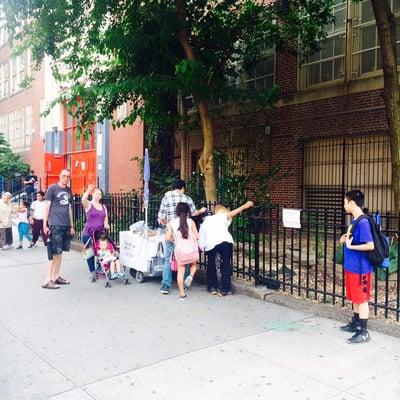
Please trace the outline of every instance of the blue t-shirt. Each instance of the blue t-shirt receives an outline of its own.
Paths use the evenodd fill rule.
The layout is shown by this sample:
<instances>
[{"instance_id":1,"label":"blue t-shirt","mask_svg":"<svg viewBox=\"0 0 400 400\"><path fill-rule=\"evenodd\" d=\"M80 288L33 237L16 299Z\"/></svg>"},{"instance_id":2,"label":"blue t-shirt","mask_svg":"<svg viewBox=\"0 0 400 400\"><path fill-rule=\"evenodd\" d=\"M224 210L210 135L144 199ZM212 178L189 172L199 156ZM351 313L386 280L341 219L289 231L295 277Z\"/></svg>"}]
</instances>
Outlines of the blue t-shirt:
<instances>
[{"instance_id":1,"label":"blue t-shirt","mask_svg":"<svg viewBox=\"0 0 400 400\"><path fill-rule=\"evenodd\" d=\"M360 251L348 249L344 244L344 266L345 270L354 273L360 274L364 274L369 273L373 271L373 267L369 261L367 257L367 253L364 251ZM353 239L352 244L357 245L364 244L369 242L373 242L373 239L370 222L366 219L360 220L355 229L352 233Z\"/></svg>"}]
</instances>

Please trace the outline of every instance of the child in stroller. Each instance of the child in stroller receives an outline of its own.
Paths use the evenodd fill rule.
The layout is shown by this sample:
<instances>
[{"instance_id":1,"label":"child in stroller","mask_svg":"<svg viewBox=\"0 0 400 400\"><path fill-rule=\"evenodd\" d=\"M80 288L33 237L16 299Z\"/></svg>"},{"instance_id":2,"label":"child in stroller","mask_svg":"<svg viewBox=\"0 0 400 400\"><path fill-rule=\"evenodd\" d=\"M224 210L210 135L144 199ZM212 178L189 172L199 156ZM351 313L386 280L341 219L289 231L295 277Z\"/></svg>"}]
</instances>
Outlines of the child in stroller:
<instances>
[{"instance_id":1,"label":"child in stroller","mask_svg":"<svg viewBox=\"0 0 400 400\"><path fill-rule=\"evenodd\" d=\"M106 279L108 271L110 272L110 280L125 278L125 274L121 270L119 261L117 255L115 246L106 234L104 233L95 232L94 235L95 251L95 255L97 256L102 272L106 274Z\"/></svg>"}]
</instances>

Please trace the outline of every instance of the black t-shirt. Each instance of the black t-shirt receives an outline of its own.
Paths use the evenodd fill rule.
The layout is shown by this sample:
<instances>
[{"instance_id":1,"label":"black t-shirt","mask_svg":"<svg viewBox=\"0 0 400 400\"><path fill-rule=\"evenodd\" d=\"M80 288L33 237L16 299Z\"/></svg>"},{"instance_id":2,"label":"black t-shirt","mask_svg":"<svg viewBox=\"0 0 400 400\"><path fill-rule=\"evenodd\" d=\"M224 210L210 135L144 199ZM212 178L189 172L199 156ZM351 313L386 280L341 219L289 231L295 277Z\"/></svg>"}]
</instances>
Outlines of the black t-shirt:
<instances>
[{"instance_id":1,"label":"black t-shirt","mask_svg":"<svg viewBox=\"0 0 400 400\"><path fill-rule=\"evenodd\" d=\"M29 183L26 183L25 186L26 186L34 187L34 184L38 181L38 177L35 175L28 175L25 179L25 181L29 181Z\"/></svg>"},{"instance_id":2,"label":"black t-shirt","mask_svg":"<svg viewBox=\"0 0 400 400\"><path fill-rule=\"evenodd\" d=\"M69 213L69 207L72 202L72 193L70 187L62 188L57 184L53 184L46 190L45 200L51 202L49 213L48 221L49 225L66 226L70 226Z\"/></svg>"}]
</instances>

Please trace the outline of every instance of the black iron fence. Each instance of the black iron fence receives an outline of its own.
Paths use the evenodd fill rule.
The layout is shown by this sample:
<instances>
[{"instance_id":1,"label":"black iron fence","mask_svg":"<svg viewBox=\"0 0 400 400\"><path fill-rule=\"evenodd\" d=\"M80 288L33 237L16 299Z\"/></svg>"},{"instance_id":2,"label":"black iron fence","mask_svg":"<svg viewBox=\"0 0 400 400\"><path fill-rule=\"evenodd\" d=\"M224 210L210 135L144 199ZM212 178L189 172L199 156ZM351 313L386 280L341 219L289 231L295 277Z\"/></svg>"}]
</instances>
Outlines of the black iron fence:
<instances>
[{"instance_id":1,"label":"black iron fence","mask_svg":"<svg viewBox=\"0 0 400 400\"><path fill-rule=\"evenodd\" d=\"M340 211L326 209L301 211L301 229L284 228L282 221L282 207L272 206L263 208L254 208L233 220L231 230L235 241L233 259L233 276L253 282L257 285L262 285L298 296L342 307L348 307L345 297L344 270L340 258L339 238L346 229L346 224L350 222L349 217ZM374 275L372 288L371 303L374 314L400 321L400 299L399 236L400 216L389 214L381 215L381 226L390 239L391 249L390 268L386 270L379 268ZM120 194L104 196L104 203L108 208L110 224L110 236L118 243L119 231L128 230L131 224L144 219L144 209L142 200L136 197ZM85 219L80 196L75 196L75 222L77 238L80 238ZM157 215L160 201L153 198L148 207L148 219L150 226L157 227ZM203 253L199 262L203 268L206 263L206 257ZM213 205L208 203L208 208L212 211Z\"/></svg>"}]
</instances>

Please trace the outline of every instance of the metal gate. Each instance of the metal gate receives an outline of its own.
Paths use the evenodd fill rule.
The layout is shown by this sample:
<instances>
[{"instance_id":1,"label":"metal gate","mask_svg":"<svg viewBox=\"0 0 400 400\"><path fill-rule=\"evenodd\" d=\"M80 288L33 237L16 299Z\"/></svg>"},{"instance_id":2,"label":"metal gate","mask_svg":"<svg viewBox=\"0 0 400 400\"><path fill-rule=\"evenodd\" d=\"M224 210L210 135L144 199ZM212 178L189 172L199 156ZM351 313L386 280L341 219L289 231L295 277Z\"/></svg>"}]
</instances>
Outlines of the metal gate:
<instances>
[{"instance_id":1,"label":"metal gate","mask_svg":"<svg viewBox=\"0 0 400 400\"><path fill-rule=\"evenodd\" d=\"M393 200L389 136L377 135L342 139L317 140L304 143L303 168L303 199L304 207L308 209L327 208L342 209L344 192L357 188L364 192L366 199L365 205L372 211L379 211L384 213L393 211Z\"/></svg>"}]
</instances>

